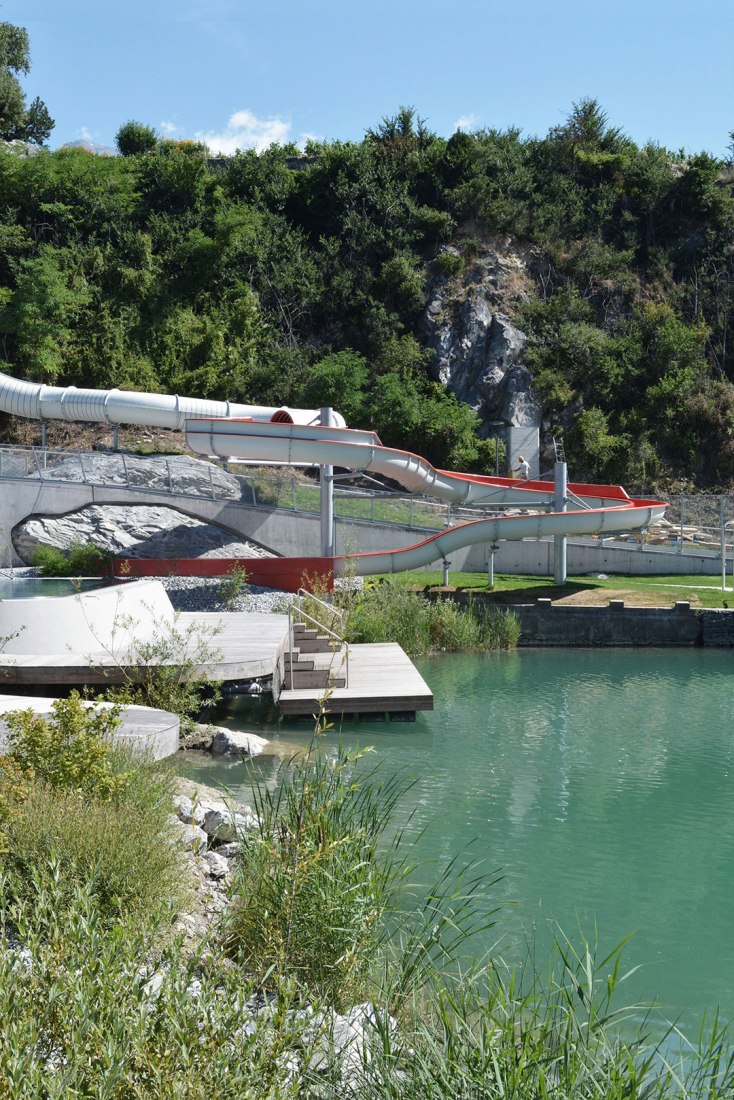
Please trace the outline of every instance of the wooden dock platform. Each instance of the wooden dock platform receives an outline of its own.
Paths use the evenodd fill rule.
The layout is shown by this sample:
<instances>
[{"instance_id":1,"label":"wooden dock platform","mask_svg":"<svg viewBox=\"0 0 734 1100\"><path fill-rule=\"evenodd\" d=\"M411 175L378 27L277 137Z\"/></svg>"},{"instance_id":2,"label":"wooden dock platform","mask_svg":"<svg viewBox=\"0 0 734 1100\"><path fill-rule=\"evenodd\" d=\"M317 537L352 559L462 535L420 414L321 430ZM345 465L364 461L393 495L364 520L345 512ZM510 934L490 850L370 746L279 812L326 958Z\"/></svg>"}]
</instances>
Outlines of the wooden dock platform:
<instances>
[{"instance_id":1,"label":"wooden dock platform","mask_svg":"<svg viewBox=\"0 0 734 1100\"><path fill-rule=\"evenodd\" d=\"M349 715L360 714L408 714L433 709L433 694L416 668L400 646L394 643L350 644L347 686L334 688L329 692L324 710L328 713ZM284 688L280 693L277 703L282 716L309 716L317 713L324 689L304 688L292 689ZM333 665L334 676L344 676L343 654L336 652Z\"/></svg>"},{"instance_id":2,"label":"wooden dock platform","mask_svg":"<svg viewBox=\"0 0 734 1100\"><path fill-rule=\"evenodd\" d=\"M237 680L271 676L278 651L287 637L288 619L286 615L241 612L228 614L212 613L180 613L175 624L177 635L192 638L191 651L196 649L196 638L207 638L208 657L200 671L211 680ZM0 653L0 682L9 685L67 685L117 683L125 682L131 675L125 652L114 654L106 650L93 652L33 653ZM175 644L168 663L177 664Z\"/></svg>"}]
</instances>

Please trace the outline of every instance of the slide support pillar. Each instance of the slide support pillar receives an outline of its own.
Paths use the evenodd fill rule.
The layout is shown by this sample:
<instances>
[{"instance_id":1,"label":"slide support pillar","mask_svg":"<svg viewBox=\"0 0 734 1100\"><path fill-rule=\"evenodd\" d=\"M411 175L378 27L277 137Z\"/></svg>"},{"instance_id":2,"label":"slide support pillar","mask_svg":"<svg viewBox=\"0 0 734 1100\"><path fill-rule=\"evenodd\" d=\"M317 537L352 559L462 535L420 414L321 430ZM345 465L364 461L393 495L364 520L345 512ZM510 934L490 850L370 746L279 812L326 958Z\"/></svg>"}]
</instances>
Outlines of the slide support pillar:
<instances>
[{"instance_id":1,"label":"slide support pillar","mask_svg":"<svg viewBox=\"0 0 734 1100\"><path fill-rule=\"evenodd\" d=\"M567 511L567 466L565 462L558 461L554 462L554 511L558 513ZM567 539L565 535L554 535L554 580L556 585L565 585L567 578Z\"/></svg>"},{"instance_id":2,"label":"slide support pillar","mask_svg":"<svg viewBox=\"0 0 734 1100\"><path fill-rule=\"evenodd\" d=\"M448 559L444 558L443 561L443 579L442 581L443 587L448 587L449 583L449 572L451 563Z\"/></svg>"},{"instance_id":3,"label":"slide support pillar","mask_svg":"<svg viewBox=\"0 0 734 1100\"><path fill-rule=\"evenodd\" d=\"M494 560L496 552L499 550L499 543L493 543L488 546L487 580L489 590L494 588Z\"/></svg>"},{"instance_id":4,"label":"slide support pillar","mask_svg":"<svg viewBox=\"0 0 734 1100\"><path fill-rule=\"evenodd\" d=\"M326 557L333 557L335 552L334 543L334 492L333 465L320 465L320 516L321 556ZM323 406L320 410L320 422L322 426L329 427L334 426L333 408Z\"/></svg>"}]
</instances>

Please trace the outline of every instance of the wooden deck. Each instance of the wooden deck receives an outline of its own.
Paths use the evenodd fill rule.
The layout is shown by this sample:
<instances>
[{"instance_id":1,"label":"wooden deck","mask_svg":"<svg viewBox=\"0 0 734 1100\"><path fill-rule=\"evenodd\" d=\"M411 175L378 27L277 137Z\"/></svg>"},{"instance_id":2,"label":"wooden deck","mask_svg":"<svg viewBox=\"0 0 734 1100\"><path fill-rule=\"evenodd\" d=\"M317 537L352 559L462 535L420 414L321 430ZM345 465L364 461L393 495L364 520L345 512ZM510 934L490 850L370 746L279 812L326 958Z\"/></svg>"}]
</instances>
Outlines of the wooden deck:
<instances>
[{"instance_id":1,"label":"wooden deck","mask_svg":"<svg viewBox=\"0 0 734 1100\"><path fill-rule=\"evenodd\" d=\"M349 647L348 683L346 687L331 689L324 708L328 714L402 714L433 709L433 694L415 667L400 646L394 643L356 644ZM282 689L278 701L281 716L309 716L318 712L323 689ZM334 675L343 675L342 654L336 653L332 666Z\"/></svg>"},{"instance_id":2,"label":"wooden deck","mask_svg":"<svg viewBox=\"0 0 734 1100\"><path fill-rule=\"evenodd\" d=\"M287 635L288 619L284 614L242 613L227 614L205 613L181 613L177 620L176 629L182 635L208 639L211 656L201 667L206 677L213 680L234 680L271 676L276 655ZM15 685L66 685L118 683L130 678L130 670L124 655L100 651L92 653L26 654L22 653L0 654L0 684ZM177 663L173 654L171 664Z\"/></svg>"}]
</instances>

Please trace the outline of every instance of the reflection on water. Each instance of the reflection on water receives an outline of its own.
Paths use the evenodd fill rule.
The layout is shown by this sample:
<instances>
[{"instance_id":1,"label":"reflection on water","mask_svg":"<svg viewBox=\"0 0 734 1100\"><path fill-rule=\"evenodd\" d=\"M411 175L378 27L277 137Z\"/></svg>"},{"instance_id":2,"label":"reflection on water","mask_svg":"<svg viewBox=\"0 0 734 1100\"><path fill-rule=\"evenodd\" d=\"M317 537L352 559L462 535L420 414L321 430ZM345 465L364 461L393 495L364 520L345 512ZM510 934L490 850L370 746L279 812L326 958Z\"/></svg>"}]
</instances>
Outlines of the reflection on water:
<instances>
[{"instance_id":1,"label":"reflection on water","mask_svg":"<svg viewBox=\"0 0 734 1100\"><path fill-rule=\"evenodd\" d=\"M22 577L16 578L0 577L0 600L20 599L65 596L102 587L110 583L102 579L94 578L60 578Z\"/></svg>"},{"instance_id":2,"label":"reflection on water","mask_svg":"<svg viewBox=\"0 0 734 1100\"><path fill-rule=\"evenodd\" d=\"M524 938L529 929L537 930L539 958L557 923L573 937L580 929L593 939L595 926L605 948L636 929L625 955L629 964L645 964L634 980L634 996L660 999L667 1013L695 1026L704 1011L720 1004L724 1017L734 1018L734 940L732 920L734 862L734 694L731 689L732 654L698 650L607 650L599 651L519 651L499 655L443 656L419 664L435 695L436 710L411 724L351 722L325 736L325 744L372 745L386 770L403 769L416 780L402 807L416 858L444 862L471 840L490 870L501 866L504 875L496 890L498 900L514 903L503 915L503 954L520 961L525 955ZM215 721L274 737L273 753L248 765L188 761L205 782L222 782L248 798L248 774L275 785L281 759L310 740L309 725L279 725L268 701L232 700Z\"/></svg>"}]
</instances>

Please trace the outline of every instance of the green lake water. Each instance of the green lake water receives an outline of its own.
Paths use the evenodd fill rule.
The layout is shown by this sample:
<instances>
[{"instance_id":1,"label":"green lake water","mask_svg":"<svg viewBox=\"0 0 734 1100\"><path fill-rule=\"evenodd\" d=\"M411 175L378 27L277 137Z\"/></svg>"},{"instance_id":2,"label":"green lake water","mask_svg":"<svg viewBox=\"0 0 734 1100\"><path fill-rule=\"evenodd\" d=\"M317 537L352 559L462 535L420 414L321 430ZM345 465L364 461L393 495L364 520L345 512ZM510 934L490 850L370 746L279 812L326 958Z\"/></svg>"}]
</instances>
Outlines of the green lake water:
<instances>
[{"instance_id":1,"label":"green lake water","mask_svg":"<svg viewBox=\"0 0 734 1100\"><path fill-rule=\"evenodd\" d=\"M527 936L535 935L535 959L543 967L556 923L577 943L582 933L608 949L630 932L636 933L624 952L628 966L641 965L622 998L657 998L664 1017L678 1019L689 1032L718 1005L725 1019L734 1020L734 657L728 652L696 650L522 650L495 655L445 655L417 663L435 694L435 711L410 724L351 722L326 736L326 744L371 745L386 772L400 769L416 781L403 800L402 813L414 812L408 828L412 858L442 866L465 845L504 875L492 895L504 905L485 947L499 940L498 950L510 962L521 964L528 957ZM307 724L278 725L271 703L238 698L213 717L220 724L253 731L275 739L274 752L248 763L212 763L207 754L191 754L181 768L205 782L225 783L247 800L252 775L275 783L281 758L310 739Z\"/></svg>"}]
</instances>

